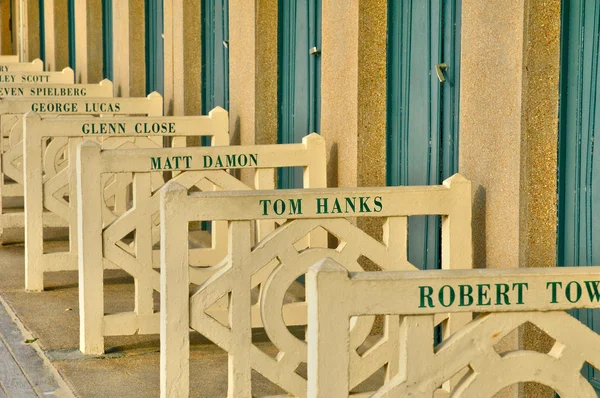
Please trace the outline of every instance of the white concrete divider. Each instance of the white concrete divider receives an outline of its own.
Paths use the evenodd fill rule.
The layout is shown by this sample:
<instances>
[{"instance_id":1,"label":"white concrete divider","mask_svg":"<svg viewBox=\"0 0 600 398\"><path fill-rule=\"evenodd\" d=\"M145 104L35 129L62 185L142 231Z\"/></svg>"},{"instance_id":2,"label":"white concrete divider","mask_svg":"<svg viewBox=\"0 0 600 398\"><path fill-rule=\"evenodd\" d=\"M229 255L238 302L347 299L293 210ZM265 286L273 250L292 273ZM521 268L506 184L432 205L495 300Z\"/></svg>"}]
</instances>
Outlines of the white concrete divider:
<instances>
[{"instance_id":1,"label":"white concrete divider","mask_svg":"<svg viewBox=\"0 0 600 398\"><path fill-rule=\"evenodd\" d=\"M400 335L393 349L401 353L399 367L401 371L368 397L436 397L479 398L492 397L506 387L522 382L536 382L549 386L562 397L597 397L594 389L580 373L585 362L600 370L600 336L563 310L581 308L600 308L600 267L523 268L519 269L437 270L410 272L351 273L333 259L326 259L310 268L307 279L309 324L308 329L308 396L315 398L348 397L357 356L351 346L350 319L355 316L386 314L401 314ZM498 354L494 347L500 340L527 322L531 322L557 341L548 353L522 350ZM446 313L480 313L472 322L457 330L436 348L433 340L434 316ZM466 367L470 372L450 391L440 390L443 384Z\"/></svg>"},{"instance_id":2,"label":"white concrete divider","mask_svg":"<svg viewBox=\"0 0 600 398\"><path fill-rule=\"evenodd\" d=\"M0 58L0 64L9 63L18 63L19 61L19 56L17 55L1 55Z\"/></svg>"},{"instance_id":3,"label":"white concrete divider","mask_svg":"<svg viewBox=\"0 0 600 398\"><path fill-rule=\"evenodd\" d=\"M66 67L62 71L50 72L40 71L42 72L24 71L0 72L0 84L39 84L43 83L56 84L71 84L75 83L74 73L73 69Z\"/></svg>"},{"instance_id":4,"label":"white concrete divider","mask_svg":"<svg viewBox=\"0 0 600 398\"><path fill-rule=\"evenodd\" d=\"M217 108L207 116L169 117L142 117L138 116L101 118L87 117L57 117L43 118L32 111L24 116L24 152L25 234L25 288L31 291L41 291L44 287L43 280L44 272L77 269L77 230L76 175L75 158L78 144L85 140L95 140L101 144L103 148L162 148L162 137L185 137L214 136L228 143L228 114L221 108ZM44 254L43 225L60 225L66 222L69 228L69 250ZM121 191L123 200L115 200L114 207L119 211L126 211L127 185L123 185L115 178L116 185L112 184L105 187L104 195L109 198ZM48 140L64 139L68 140L67 153L67 166L58 171L56 167L57 159L62 158L64 143L53 147L49 143L43 151L44 143Z\"/></svg>"},{"instance_id":5,"label":"white concrete divider","mask_svg":"<svg viewBox=\"0 0 600 398\"><path fill-rule=\"evenodd\" d=\"M455 175L439 186L412 187L344 188L242 192L187 193L187 189L170 182L161 192L161 383L161 397L187 397L189 393L189 328L194 329L229 353L229 397L251 397L251 370L255 370L293 396L307 397L307 381L295 370L308 359L306 341L293 336L287 326L306 320L306 302L286 304L284 298L289 286L311 266L323 258L331 257L351 271L361 271L360 258L368 258L383 270L417 270L407 259L407 217L414 215L442 215L442 268L447 269L472 268L471 231L471 183L459 175ZM187 224L195 220L227 220L229 227L229 254L223 267L190 295L187 288L191 280L187 242ZM399 352L395 350L400 333L399 318L395 316L386 318L383 339L358 359L351 383L352 388L386 365L389 379L398 373ZM323 228L339 240L337 247L298 247L296 243L316 228ZM275 358L253 345L251 330L256 316L260 316L266 334L279 351ZM251 238L251 221L263 219L289 219L285 223L254 245ZM380 217L385 219L382 241L373 238L355 226L350 219L356 217ZM355 320L350 341L354 353L370 334L375 317L363 317ZM469 314L454 314L450 317L438 317L444 322L446 335L469 321ZM229 298L229 317L221 320L211 315L215 305L223 296ZM253 312L251 291L256 285L258 274L264 282L259 299L260 313Z\"/></svg>"},{"instance_id":6,"label":"white concrete divider","mask_svg":"<svg viewBox=\"0 0 600 398\"><path fill-rule=\"evenodd\" d=\"M128 115L161 116L163 107L162 96L155 92L144 98L107 98L112 96L112 86L106 83L96 94L100 97L82 98L63 97L59 98L14 98L0 101L0 161L0 226L3 230L2 243L23 241L24 215L22 203L23 194L23 126L22 119L24 114L31 111L48 116L105 116ZM67 143L67 138L56 138L49 147L54 148L57 154ZM60 159L60 163L54 166L57 172L63 168L67 160L67 154ZM9 229L18 231L7 236L4 232ZM66 226L66 221L60 225Z\"/></svg>"},{"instance_id":7,"label":"white concrete divider","mask_svg":"<svg viewBox=\"0 0 600 398\"><path fill-rule=\"evenodd\" d=\"M40 59L36 59L31 62L27 63L22 63L14 60L13 56L7 60L0 59L0 72L14 72L18 71L25 72L43 72L43 63Z\"/></svg>"},{"instance_id":8,"label":"white concrete divider","mask_svg":"<svg viewBox=\"0 0 600 398\"><path fill-rule=\"evenodd\" d=\"M326 183L326 151L324 139L315 133L303 138L302 144L149 149L113 150L101 150L98 144L86 141L80 145L77 159L78 179L77 184L79 215L80 348L83 353L98 355L104 353L104 336L159 333L159 313L154 311L153 292L159 292L159 252L156 248L160 243L159 227L157 218L159 211L159 187L164 183L155 171L174 170L180 171L172 180L190 189L205 191L268 189L275 189L277 169L283 167L302 167L304 171L304 186L309 187L324 187ZM226 221L212 222L211 238L207 246L190 248L191 282L200 285L221 269L220 265L227 255L228 235ZM103 271L106 265L124 270L135 279L135 309L131 312L107 314L104 308ZM114 214L102 200L103 174L113 175L117 173L133 173L134 194L131 210L119 216ZM229 173L225 169L256 169L255 185L246 185ZM258 236L264 236L274 229L274 222L263 221L258 227ZM225 305L215 316L227 319L227 309ZM259 283L264 283L265 274L256 276ZM124 243L125 238L133 234L134 238Z\"/></svg>"}]
</instances>

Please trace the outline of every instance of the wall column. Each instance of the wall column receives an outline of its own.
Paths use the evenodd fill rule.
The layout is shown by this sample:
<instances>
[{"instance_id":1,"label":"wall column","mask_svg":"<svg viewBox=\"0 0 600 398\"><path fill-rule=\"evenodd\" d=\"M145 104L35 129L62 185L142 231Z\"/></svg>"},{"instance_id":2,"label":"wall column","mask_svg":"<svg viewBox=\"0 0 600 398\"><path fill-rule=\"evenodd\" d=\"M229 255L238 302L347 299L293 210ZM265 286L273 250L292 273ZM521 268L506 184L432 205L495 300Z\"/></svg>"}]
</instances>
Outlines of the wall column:
<instances>
[{"instance_id":1,"label":"wall column","mask_svg":"<svg viewBox=\"0 0 600 398\"><path fill-rule=\"evenodd\" d=\"M328 186L336 187L385 186L386 182L386 56L387 3L376 0L352 0L348 1L324 1L322 11L322 44L321 131L327 142L328 166ZM379 221L360 218L357 225L375 237L382 233Z\"/></svg>"},{"instance_id":2,"label":"wall column","mask_svg":"<svg viewBox=\"0 0 600 398\"><path fill-rule=\"evenodd\" d=\"M24 62L30 62L37 58L40 58L40 37L39 32L40 28L39 11L39 0L20 0L19 3L20 12L19 21L19 29L20 33L19 37L20 45L19 44L21 61Z\"/></svg>"},{"instance_id":3,"label":"wall column","mask_svg":"<svg viewBox=\"0 0 600 398\"><path fill-rule=\"evenodd\" d=\"M277 2L266 0L229 0L229 57L230 89L230 125L233 143L244 145L263 144L277 144L277 33L278 17Z\"/></svg>"},{"instance_id":4,"label":"wall column","mask_svg":"<svg viewBox=\"0 0 600 398\"><path fill-rule=\"evenodd\" d=\"M201 0L164 0L164 92L165 114L172 115L201 115Z\"/></svg>"},{"instance_id":5,"label":"wall column","mask_svg":"<svg viewBox=\"0 0 600 398\"><path fill-rule=\"evenodd\" d=\"M144 2L133 0L113 1L113 38L113 50L115 95L122 97L145 97L146 89L145 58L145 13Z\"/></svg>"},{"instance_id":6,"label":"wall column","mask_svg":"<svg viewBox=\"0 0 600 398\"><path fill-rule=\"evenodd\" d=\"M12 5L11 25L12 35L12 40L11 44L12 48L12 54L15 54L21 56L20 49L20 24L20 17L21 13L20 10L21 4L21 0L10 0ZM20 59L21 62L25 62L24 60Z\"/></svg>"},{"instance_id":7,"label":"wall column","mask_svg":"<svg viewBox=\"0 0 600 398\"><path fill-rule=\"evenodd\" d=\"M99 83L103 78L103 63L102 4L101 0L79 0L75 2L75 25L76 59L76 83Z\"/></svg>"},{"instance_id":8,"label":"wall column","mask_svg":"<svg viewBox=\"0 0 600 398\"><path fill-rule=\"evenodd\" d=\"M61 0L44 0L44 24L45 30L44 34L45 56L45 70L50 71L59 71L69 66L68 41L68 12L67 1Z\"/></svg>"},{"instance_id":9,"label":"wall column","mask_svg":"<svg viewBox=\"0 0 600 398\"><path fill-rule=\"evenodd\" d=\"M0 55L13 55L12 46L12 31L10 23L11 19L10 8L10 2L4 1L0 3Z\"/></svg>"},{"instance_id":10,"label":"wall column","mask_svg":"<svg viewBox=\"0 0 600 398\"><path fill-rule=\"evenodd\" d=\"M547 267L556 266L557 200L558 91L560 48L560 0L549 0L542 5L532 1L492 3L475 0L462 0L461 53L460 172L473 182L474 195L473 214L473 243L475 264L480 267L494 268ZM505 341L505 349L521 348L542 350L548 347L549 341L537 328L524 327ZM527 384L522 387L520 396L553 397L555 393L537 385ZM504 390L502 396L517 396L518 388Z\"/></svg>"}]
</instances>

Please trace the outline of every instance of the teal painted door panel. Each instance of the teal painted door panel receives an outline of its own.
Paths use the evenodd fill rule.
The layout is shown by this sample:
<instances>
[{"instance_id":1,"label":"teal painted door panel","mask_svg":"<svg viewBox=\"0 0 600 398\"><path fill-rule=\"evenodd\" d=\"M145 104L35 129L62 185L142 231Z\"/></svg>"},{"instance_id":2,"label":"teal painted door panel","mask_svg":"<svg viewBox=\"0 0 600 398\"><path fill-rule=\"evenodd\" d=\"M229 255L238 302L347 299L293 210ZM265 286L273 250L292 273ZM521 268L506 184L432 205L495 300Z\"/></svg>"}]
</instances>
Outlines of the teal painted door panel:
<instances>
[{"instance_id":1,"label":"teal painted door panel","mask_svg":"<svg viewBox=\"0 0 600 398\"><path fill-rule=\"evenodd\" d=\"M68 0L67 6L68 20L68 38L69 60L69 64L70 68L76 71L76 56L75 33L75 0Z\"/></svg>"},{"instance_id":2,"label":"teal painted door panel","mask_svg":"<svg viewBox=\"0 0 600 398\"><path fill-rule=\"evenodd\" d=\"M321 47L321 0L280 0L278 4L279 8L278 39L278 142L283 144L288 143L300 143L303 137L313 132L319 132L320 120L320 56L319 52L311 54L311 50L314 46L318 51ZM302 169L290 168L279 170L278 184L280 188L302 188Z\"/></svg>"},{"instance_id":3,"label":"teal painted door panel","mask_svg":"<svg viewBox=\"0 0 600 398\"><path fill-rule=\"evenodd\" d=\"M164 94L164 47L163 34L164 30L163 7L163 0L145 0L145 11L146 29L145 33L146 43L146 92L148 94L154 91Z\"/></svg>"},{"instance_id":4,"label":"teal painted door panel","mask_svg":"<svg viewBox=\"0 0 600 398\"><path fill-rule=\"evenodd\" d=\"M228 0L203 0L201 13L202 17L202 110L203 114L207 114L210 110L217 106L221 106L225 109L229 110L229 73L228 26Z\"/></svg>"},{"instance_id":5,"label":"teal painted door panel","mask_svg":"<svg viewBox=\"0 0 600 398\"><path fill-rule=\"evenodd\" d=\"M103 56L103 76L108 79L113 80L113 72L114 68L113 61L113 31L112 33L113 25L113 13L112 0L102 0L102 16L103 24L102 22Z\"/></svg>"},{"instance_id":6,"label":"teal painted door panel","mask_svg":"<svg viewBox=\"0 0 600 398\"><path fill-rule=\"evenodd\" d=\"M48 68L47 67L45 57L45 28L44 13L45 15L44 8L44 0L39 0L38 5L39 3L39 28L40 50L40 58L44 63L44 69Z\"/></svg>"},{"instance_id":7,"label":"teal painted door panel","mask_svg":"<svg viewBox=\"0 0 600 398\"><path fill-rule=\"evenodd\" d=\"M387 127L388 131L387 152L387 185L436 185L457 171L459 62L460 58L460 0L404 0L388 2L388 58ZM423 270L439 268L440 220L438 216L409 217L409 260ZM448 69L444 71L445 82L441 84L436 74L436 64L447 63Z\"/></svg>"},{"instance_id":8,"label":"teal painted door panel","mask_svg":"<svg viewBox=\"0 0 600 398\"><path fill-rule=\"evenodd\" d=\"M579 266L600 265L600 195L600 155L598 147L595 143L595 131L600 125L600 80L598 80L600 47L600 1L578 0L564 0L562 7L563 17L562 26L559 137L559 203L558 266ZM598 310L577 310L572 313L595 331L600 333L600 314ZM599 392L600 390L600 374L594 369L586 365L582 372Z\"/></svg>"}]
</instances>

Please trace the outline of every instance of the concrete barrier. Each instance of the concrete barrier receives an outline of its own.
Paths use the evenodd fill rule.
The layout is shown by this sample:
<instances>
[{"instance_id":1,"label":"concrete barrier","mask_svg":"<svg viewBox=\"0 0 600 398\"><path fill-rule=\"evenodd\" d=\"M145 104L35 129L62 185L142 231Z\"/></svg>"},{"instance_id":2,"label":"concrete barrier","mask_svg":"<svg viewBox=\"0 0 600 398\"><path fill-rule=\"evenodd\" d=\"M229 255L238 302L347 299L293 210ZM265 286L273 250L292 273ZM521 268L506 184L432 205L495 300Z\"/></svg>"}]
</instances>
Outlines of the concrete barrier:
<instances>
[{"instance_id":1,"label":"concrete barrier","mask_svg":"<svg viewBox=\"0 0 600 398\"><path fill-rule=\"evenodd\" d=\"M313 188L326 186L326 160L324 139L316 134L310 134L299 144L248 146L115 150L101 151L98 144L90 142L81 144L77 161L78 173L79 241L80 313L80 349L85 354L100 354L104 352L104 336L159 333L159 313L154 309L153 293L159 290L159 258L160 232L157 218L159 211L159 188L164 182L156 171L171 170L179 172L171 179L190 190L211 191L245 191L253 189L275 189L277 169L283 167L303 167L305 187ZM220 265L228 254L228 237L226 221L214 221L207 240L193 238L190 243L190 263L192 267L192 283L200 285L221 269ZM107 266L123 269L135 279L135 309L131 312L107 314L104 308L103 283L103 270ZM115 215L102 200L103 174L114 175L120 173L133 173L134 194L130 210L121 215ZM226 170L256 169L255 184L247 186ZM256 226L259 239L272 232L275 226L273 221L261 221ZM227 310L225 305L217 316L227 318Z\"/></svg>"},{"instance_id":2,"label":"concrete barrier","mask_svg":"<svg viewBox=\"0 0 600 398\"><path fill-rule=\"evenodd\" d=\"M62 71L54 72L46 72L44 71L40 72L24 71L4 72L0 72L0 83L3 84L46 84L44 83L53 84L71 84L75 83L74 73L73 69L66 67Z\"/></svg>"},{"instance_id":3,"label":"concrete barrier","mask_svg":"<svg viewBox=\"0 0 600 398\"><path fill-rule=\"evenodd\" d=\"M600 370L600 336L563 310L581 308L600 308L600 279L597 267L537 268L424 271L416 272L350 273L335 260L325 259L310 269L307 279L308 313L308 396L316 398L347 397L361 368L360 363L364 358L355 352L350 332L351 317L381 314L401 314L400 332L391 343L390 349L401 353L397 365L399 372L387 379L379 389L365 396L382 397L492 397L505 388L521 382L536 382L550 387L562 397L597 397L594 388L580 373L585 362ZM548 354L527 350L497 353L495 347L501 340L528 321L556 340ZM480 313L475 319L449 336L436 347L434 341L435 317L447 313ZM470 371L449 391L443 385L465 369Z\"/></svg>"},{"instance_id":4,"label":"concrete barrier","mask_svg":"<svg viewBox=\"0 0 600 398\"><path fill-rule=\"evenodd\" d=\"M0 59L0 72L43 72L43 63L40 59L36 59L28 63L24 63L18 62L18 57L16 62L14 56L9 56L9 59Z\"/></svg>"},{"instance_id":5,"label":"concrete barrier","mask_svg":"<svg viewBox=\"0 0 600 398\"><path fill-rule=\"evenodd\" d=\"M162 97L157 93L153 93L145 98L107 98L112 96L112 88L108 85L104 85L104 91L95 94L103 94L106 98L97 97L84 99L80 98L16 98L0 101L0 159L0 228L2 228L2 243L23 242L24 237L23 188L23 154L22 133L23 129L22 116L27 112L31 111L48 116L80 116L84 115L93 116L137 115L162 116ZM62 158L60 164L56 166L59 171L66 162L66 158Z\"/></svg>"},{"instance_id":6,"label":"concrete barrier","mask_svg":"<svg viewBox=\"0 0 600 398\"><path fill-rule=\"evenodd\" d=\"M0 98L14 98L43 97L103 97L106 91L110 91L112 97L113 88L113 84L109 79L105 79L97 84L67 84L45 83L33 83L29 84L15 83L0 84Z\"/></svg>"},{"instance_id":7,"label":"concrete barrier","mask_svg":"<svg viewBox=\"0 0 600 398\"><path fill-rule=\"evenodd\" d=\"M77 231L76 175L75 160L77 144L85 140L94 140L106 148L162 148L164 137L183 137L214 136L229 142L227 112L219 108L212 111L209 116L171 117L144 117L140 116L101 118L50 117L43 118L33 112L26 114L23 120L24 127L23 144L24 155L23 159L25 206L25 283L26 290L39 291L44 289L43 278L44 272L77 269ZM43 226L64 225L65 221L69 228L69 248L65 251L44 252ZM131 181L130 176L124 179L117 176L106 183L104 196L112 199L116 213L126 211L128 198L128 187ZM60 169L56 166L65 158L62 153L67 153L65 166Z\"/></svg>"},{"instance_id":8,"label":"concrete barrier","mask_svg":"<svg viewBox=\"0 0 600 398\"><path fill-rule=\"evenodd\" d=\"M468 269L472 267L471 230L471 183L459 175L455 175L439 186L415 187L349 188L244 192L187 193L186 189L176 184L170 184L161 191L161 268L160 281L161 297L161 397L187 397L189 393L189 328L194 329L229 353L229 397L251 397L251 371L255 370L293 396L307 397L307 380L296 371L307 359L306 341L293 336L287 326L307 323L305 300L289 303L284 301L288 288L315 263L327 257L333 258L350 271L362 272L361 259L368 259L384 270L417 270L407 259L407 217L415 215L442 215L442 245L441 264L444 269ZM187 245L188 223L196 220L227 220L229 228L229 255L219 271L189 294L188 286L193 277ZM384 334L388 338L370 349L360 360L358 372L351 381L352 386L358 385L376 371L386 365L389 378L398 373L399 352L394 349L400 330L399 317L392 316L385 319ZM256 318L260 318L266 334L279 351L275 357L264 352L252 343L252 329ZM385 219L381 240L373 238L355 226L351 221L356 217L379 217ZM356 350L371 332L374 316L355 319L350 339L351 349ZM285 223L254 245L252 238L252 220L287 219ZM306 248L296 243L319 227L338 239L332 248L326 245ZM462 313L438 318L446 335L461 327L469 320L470 314ZM219 303L228 298L228 317L218 317ZM260 296L255 306L251 291L261 282Z\"/></svg>"},{"instance_id":9,"label":"concrete barrier","mask_svg":"<svg viewBox=\"0 0 600 398\"><path fill-rule=\"evenodd\" d=\"M9 63L18 63L19 61L19 56L17 55L1 55L0 58L0 64Z\"/></svg>"}]
</instances>

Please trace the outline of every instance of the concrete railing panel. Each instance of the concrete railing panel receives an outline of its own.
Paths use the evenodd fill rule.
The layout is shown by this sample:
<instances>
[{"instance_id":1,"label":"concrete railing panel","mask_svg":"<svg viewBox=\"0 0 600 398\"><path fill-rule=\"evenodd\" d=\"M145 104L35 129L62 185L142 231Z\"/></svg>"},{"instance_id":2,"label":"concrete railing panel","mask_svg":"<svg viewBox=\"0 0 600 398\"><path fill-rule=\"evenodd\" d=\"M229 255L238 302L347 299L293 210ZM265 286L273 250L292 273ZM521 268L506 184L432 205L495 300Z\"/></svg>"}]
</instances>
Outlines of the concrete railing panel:
<instances>
[{"instance_id":1,"label":"concrete railing panel","mask_svg":"<svg viewBox=\"0 0 600 398\"><path fill-rule=\"evenodd\" d=\"M18 58L15 62L14 56L8 56L12 58L6 59L0 58L0 72L42 72L44 67L43 63L40 59L36 59L28 63L24 63L18 62Z\"/></svg>"},{"instance_id":2,"label":"concrete railing panel","mask_svg":"<svg viewBox=\"0 0 600 398\"><path fill-rule=\"evenodd\" d=\"M11 63L11 64L18 63L19 61L19 56L17 55L1 55L0 58L0 64Z\"/></svg>"},{"instance_id":3,"label":"concrete railing panel","mask_svg":"<svg viewBox=\"0 0 600 398\"><path fill-rule=\"evenodd\" d=\"M23 144L24 155L23 160L25 204L25 286L27 290L39 291L44 289L43 276L45 272L77 269L77 225L76 172L75 161L77 145L83 141L92 140L101 144L104 149L121 148L162 148L164 137L180 137L219 136L222 141L229 140L227 113L219 107L208 116L172 117L143 117L139 116L103 118L77 117L65 117L43 118L34 113L26 114L23 120L24 127ZM111 200L117 212L127 211L128 187L131 182L131 176L121 175L106 181L104 195ZM69 246L67 251L55 251L48 253L44 251L43 226L65 225L69 226ZM58 167L65 151L67 165L63 168Z\"/></svg>"},{"instance_id":4,"label":"concrete railing panel","mask_svg":"<svg viewBox=\"0 0 600 398\"><path fill-rule=\"evenodd\" d=\"M174 183L161 190L161 395L165 397L187 397L189 393L189 326L229 353L228 395L232 397L248 397L252 396L251 371L255 370L293 396L307 397L307 380L295 371L307 361L307 346L305 341L293 335L287 326L307 324L306 301L285 302L285 292L319 260L331 257L353 272L363 271L360 260L366 257L383 270L417 270L407 258L407 217L414 215L442 215L442 266L446 269L471 269L471 184L460 175L455 175L440 186L416 187L354 188L243 192L194 193L189 195L186 189ZM193 277L187 244L187 223L198 220L227 220L229 228L229 254L220 270L196 289L190 297L187 288ZM399 352L394 350L401 331L397 315L386 319L384 330L385 339L357 360L350 385L355 386L386 365L389 379L398 373ZM350 217L380 217L385 219L382 241L373 238L355 226ZM354 322L350 342L352 349L356 350L371 332L375 317L363 317ZM274 358L252 343L252 328L259 318L267 335L279 352ZM252 220L287 219L285 223L255 244L252 239ZM307 235L319 227L338 239L335 247L297 245ZM461 327L471 318L469 313L443 317L446 334ZM227 301L228 312L226 317L215 316L223 299ZM261 287L256 306L252 293L259 282Z\"/></svg>"},{"instance_id":5,"label":"concrete railing panel","mask_svg":"<svg viewBox=\"0 0 600 398\"><path fill-rule=\"evenodd\" d=\"M325 259L311 268L307 278L308 316L308 396L316 398L348 397L359 357L353 347L350 323L351 317L381 314L401 315L400 330L392 349L400 354L397 374L387 379L378 390L365 396L379 397L492 397L505 388L521 382L535 382L549 386L562 397L597 397L594 389L580 372L585 362L600 370L600 336L563 310L579 308L600 308L600 281L595 267L535 268L492 270L437 270L417 272L348 273L346 268L333 259ZM494 345L528 321L556 340L549 353L530 351L497 352ZM475 319L454 332L436 347L433 340L436 315L447 313L480 313ZM453 376L465 372L464 377L449 391L444 387Z\"/></svg>"},{"instance_id":6,"label":"concrete railing panel","mask_svg":"<svg viewBox=\"0 0 600 398\"><path fill-rule=\"evenodd\" d=\"M157 93L153 93L145 98L112 98L112 84L102 84L100 91L94 89L94 97L74 98L70 97L48 98L7 99L0 101L0 145L2 149L0 155L0 225L3 229L2 242L6 243L23 241L24 216L23 209L23 153L22 134L23 130L22 115L31 111L47 116L118 116L133 115L162 116L162 97ZM52 167L59 171L67 162L68 153L56 160L60 162ZM57 144L64 141L57 138L51 147L57 149L63 148ZM7 234L7 229L13 229L18 232ZM66 227L66 222L61 224ZM46 147L44 142L44 151Z\"/></svg>"},{"instance_id":7,"label":"concrete railing panel","mask_svg":"<svg viewBox=\"0 0 600 398\"><path fill-rule=\"evenodd\" d=\"M31 84L74 84L74 70L68 67L58 72L49 72L41 71L43 72L22 71L6 72L0 71L0 83L5 84L22 84L26 85Z\"/></svg>"},{"instance_id":8,"label":"concrete railing panel","mask_svg":"<svg viewBox=\"0 0 600 398\"><path fill-rule=\"evenodd\" d=\"M84 354L100 354L104 352L104 336L159 333L159 313L154 310L153 293L159 290L159 247L161 243L159 225L159 188L164 182L156 171L171 170L177 173L171 180L180 184L188 190L213 191L247 191L255 189L275 189L277 169L283 167L302 167L304 171L304 186L308 188L324 187L326 183L325 141L318 134L310 134L299 144L278 145L116 150L101 150L97 144L89 142L80 145L78 161L79 246L80 306L80 348ZM226 221L213 221L211 234L200 246L197 239L186 236L185 241L190 248L191 282L201 284L223 269L223 262L228 255L228 235ZM133 312L105 315L103 291L103 270L106 265L124 270L135 279L135 308ZM133 174L134 191L131 209L124 214L114 214L102 199L103 175L113 175L122 173ZM256 169L255 183L248 186L228 172L236 169ZM263 236L274 230L274 221L261 221L256 226L256 235ZM211 315L227 318L226 305ZM258 284L263 284L268 273L254 276ZM258 319L255 326L262 326Z\"/></svg>"}]
</instances>

